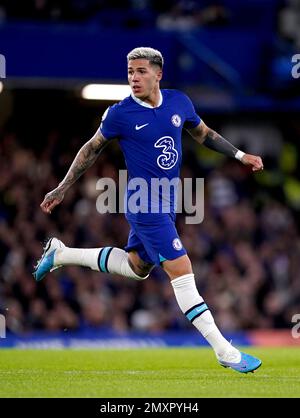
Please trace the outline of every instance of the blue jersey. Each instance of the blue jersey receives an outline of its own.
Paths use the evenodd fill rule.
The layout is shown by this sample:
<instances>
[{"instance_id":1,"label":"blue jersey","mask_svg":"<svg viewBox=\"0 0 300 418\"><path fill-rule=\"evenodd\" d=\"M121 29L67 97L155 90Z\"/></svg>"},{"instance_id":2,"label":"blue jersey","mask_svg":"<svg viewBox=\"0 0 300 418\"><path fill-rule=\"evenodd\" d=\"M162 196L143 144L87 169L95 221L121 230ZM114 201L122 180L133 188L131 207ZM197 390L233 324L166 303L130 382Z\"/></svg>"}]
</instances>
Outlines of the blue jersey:
<instances>
[{"instance_id":1,"label":"blue jersey","mask_svg":"<svg viewBox=\"0 0 300 418\"><path fill-rule=\"evenodd\" d=\"M108 109L103 116L100 128L102 135L108 140L118 138L124 156L128 172L128 180L125 211L127 219L133 221L142 221L154 219L156 213L173 213L176 209L176 186L179 179L182 156L181 136L183 128L194 128L200 123L201 119L196 113L191 100L182 92L175 90L161 90L160 104L154 108L133 96L128 97ZM169 193L165 192L169 183Z\"/></svg>"}]
</instances>

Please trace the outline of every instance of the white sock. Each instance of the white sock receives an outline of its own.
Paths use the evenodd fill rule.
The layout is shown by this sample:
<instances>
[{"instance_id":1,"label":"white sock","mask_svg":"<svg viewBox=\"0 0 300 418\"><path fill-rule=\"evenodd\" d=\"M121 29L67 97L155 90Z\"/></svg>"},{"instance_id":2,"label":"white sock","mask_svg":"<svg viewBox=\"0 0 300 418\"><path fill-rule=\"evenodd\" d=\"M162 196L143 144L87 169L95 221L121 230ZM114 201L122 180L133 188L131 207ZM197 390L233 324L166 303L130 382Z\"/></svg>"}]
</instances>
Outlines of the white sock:
<instances>
[{"instance_id":1,"label":"white sock","mask_svg":"<svg viewBox=\"0 0 300 418\"><path fill-rule=\"evenodd\" d=\"M216 354L217 358L222 359L230 353L232 357L236 357L231 361L235 362L239 362L241 358L240 352L229 343L223 336L217 327L211 314L203 299L199 294L196 286L193 274L186 274L171 281L179 307L186 316L200 332L212 347Z\"/></svg>"},{"instance_id":2,"label":"white sock","mask_svg":"<svg viewBox=\"0 0 300 418\"><path fill-rule=\"evenodd\" d=\"M89 267L93 270L109 273L123 275L123 276L137 280L141 280L146 279L149 275L145 277L140 277L133 271L128 262L128 253L121 249L112 247L85 249L63 247L56 250L54 258L54 266L77 265Z\"/></svg>"}]
</instances>

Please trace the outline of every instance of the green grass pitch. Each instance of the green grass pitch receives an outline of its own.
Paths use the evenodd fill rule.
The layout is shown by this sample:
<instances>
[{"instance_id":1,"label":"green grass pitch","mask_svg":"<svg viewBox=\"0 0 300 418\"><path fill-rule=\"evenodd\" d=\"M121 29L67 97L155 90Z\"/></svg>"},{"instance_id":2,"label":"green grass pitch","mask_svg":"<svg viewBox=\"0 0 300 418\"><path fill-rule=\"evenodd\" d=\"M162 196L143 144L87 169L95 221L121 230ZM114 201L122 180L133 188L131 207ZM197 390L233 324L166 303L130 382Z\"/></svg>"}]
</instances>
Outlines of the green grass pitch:
<instances>
[{"instance_id":1,"label":"green grass pitch","mask_svg":"<svg viewBox=\"0 0 300 418\"><path fill-rule=\"evenodd\" d=\"M0 350L0 397L39 397L48 398L52 397L109 398L186 398L221 397L300 397L300 363L299 348L248 348L244 350L261 358L263 366L255 372L244 375L217 365L213 351L207 348L171 348L161 349L153 348L151 349L91 350L28 350L6 349Z\"/></svg>"}]
</instances>

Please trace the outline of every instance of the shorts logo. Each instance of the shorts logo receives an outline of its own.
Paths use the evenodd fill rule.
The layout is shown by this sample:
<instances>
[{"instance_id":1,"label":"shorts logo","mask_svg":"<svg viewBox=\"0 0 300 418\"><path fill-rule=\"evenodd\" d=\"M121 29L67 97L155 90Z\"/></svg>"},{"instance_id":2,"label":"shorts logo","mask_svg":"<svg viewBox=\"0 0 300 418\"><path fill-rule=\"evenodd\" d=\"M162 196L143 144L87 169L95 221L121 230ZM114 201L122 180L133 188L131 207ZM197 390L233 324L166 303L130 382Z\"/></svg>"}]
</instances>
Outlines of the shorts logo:
<instances>
[{"instance_id":1,"label":"shorts logo","mask_svg":"<svg viewBox=\"0 0 300 418\"><path fill-rule=\"evenodd\" d=\"M180 127L181 123L181 118L178 114L174 114L171 119L172 123L175 127Z\"/></svg>"},{"instance_id":2,"label":"shorts logo","mask_svg":"<svg viewBox=\"0 0 300 418\"><path fill-rule=\"evenodd\" d=\"M172 242L173 248L178 251L182 249L182 244L180 240L181 239L175 238Z\"/></svg>"}]
</instances>

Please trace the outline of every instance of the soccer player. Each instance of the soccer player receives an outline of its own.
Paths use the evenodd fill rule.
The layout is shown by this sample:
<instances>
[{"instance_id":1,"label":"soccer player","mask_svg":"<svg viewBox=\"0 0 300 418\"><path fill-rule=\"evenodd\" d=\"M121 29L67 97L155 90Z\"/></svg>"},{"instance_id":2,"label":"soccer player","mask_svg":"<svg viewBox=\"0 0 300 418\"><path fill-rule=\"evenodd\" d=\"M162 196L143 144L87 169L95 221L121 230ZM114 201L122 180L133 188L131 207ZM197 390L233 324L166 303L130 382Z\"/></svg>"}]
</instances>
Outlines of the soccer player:
<instances>
[{"instance_id":1,"label":"soccer player","mask_svg":"<svg viewBox=\"0 0 300 418\"><path fill-rule=\"evenodd\" d=\"M82 146L61 183L53 190L47 193L41 205L41 209L48 214L62 201L66 192L71 186L97 159L102 150L112 139L117 138L125 158L130 180L143 178L151 190L151 178L173 180L179 177L181 158L181 130L185 128L198 143L232 158L236 158L256 171L264 169L261 157L244 153L236 148L220 135L206 125L196 113L193 104L185 94L176 90L160 90L160 82L162 78L163 58L160 52L151 48L140 47L134 49L127 55L129 84L131 88L131 95L108 109L103 115L100 127L92 138ZM220 364L243 373L254 371L261 365L261 361L253 356L241 352L230 344L220 332L207 305L196 288L191 262L180 240L175 225L175 194L173 188L168 200L159 191L138 213L128 204L126 217L131 227L127 245L124 250L112 247L85 249L66 247L58 238L51 238L46 244L44 252L35 269L34 276L37 281L56 268L67 265L87 266L96 271L122 275L134 280L145 280L154 266L161 266L169 277L180 309L199 331L212 347ZM127 189L127 202L129 203L134 191ZM165 203L171 204L167 214L165 210Z\"/></svg>"}]
</instances>

